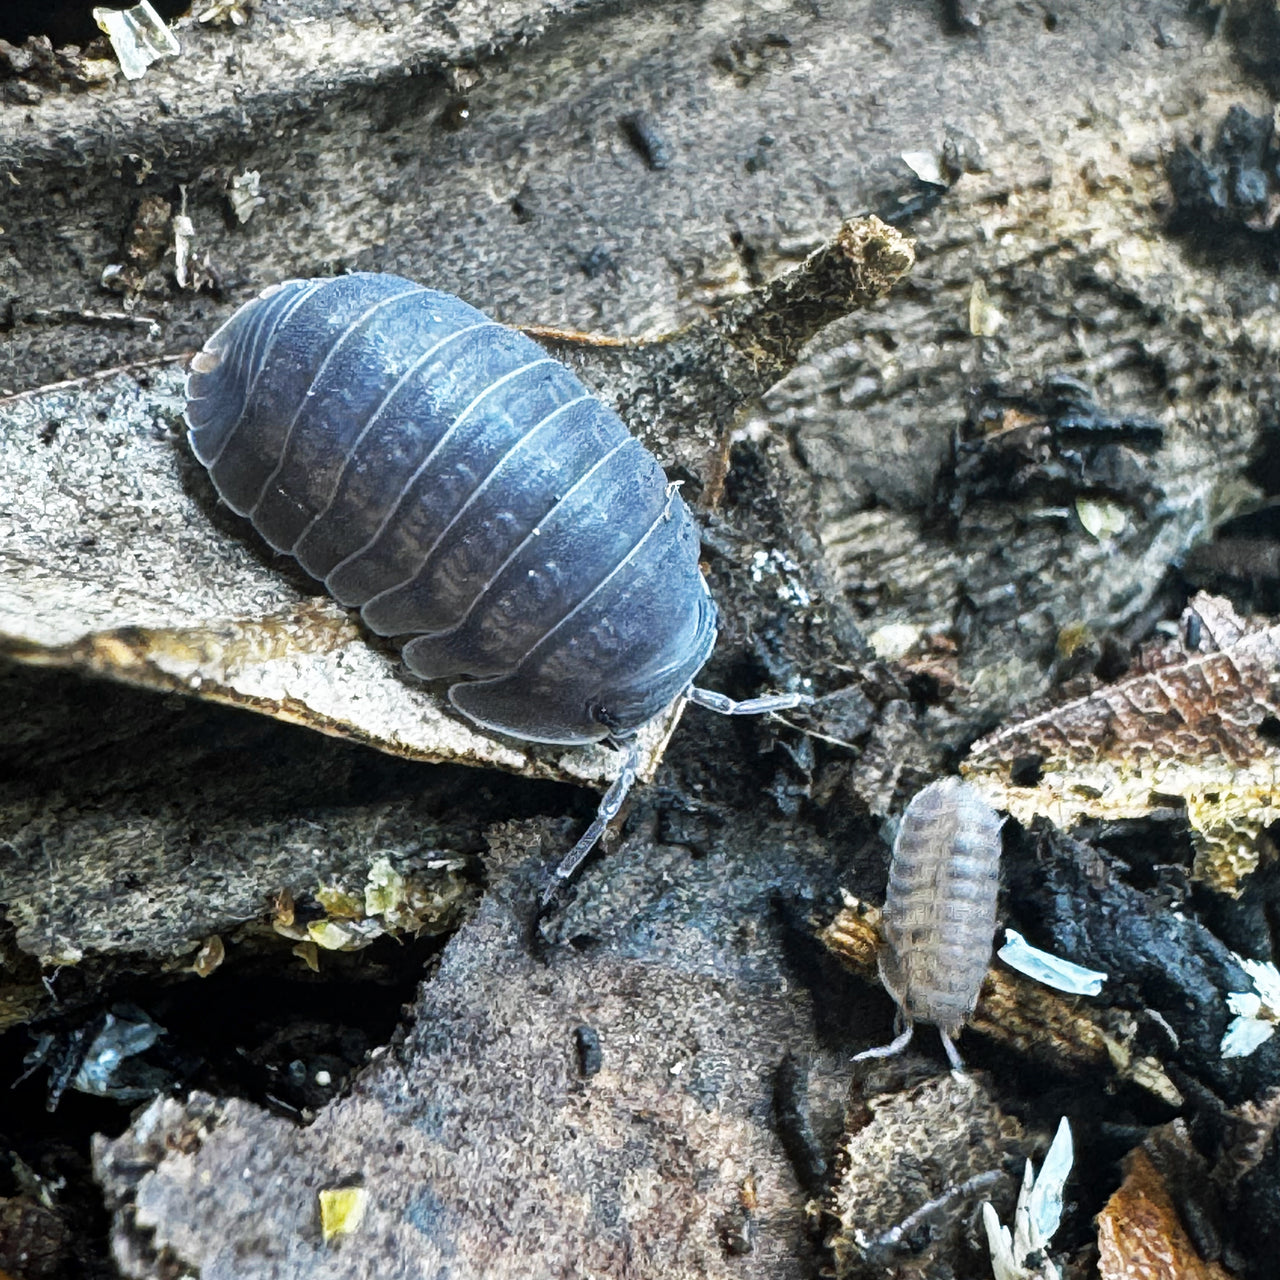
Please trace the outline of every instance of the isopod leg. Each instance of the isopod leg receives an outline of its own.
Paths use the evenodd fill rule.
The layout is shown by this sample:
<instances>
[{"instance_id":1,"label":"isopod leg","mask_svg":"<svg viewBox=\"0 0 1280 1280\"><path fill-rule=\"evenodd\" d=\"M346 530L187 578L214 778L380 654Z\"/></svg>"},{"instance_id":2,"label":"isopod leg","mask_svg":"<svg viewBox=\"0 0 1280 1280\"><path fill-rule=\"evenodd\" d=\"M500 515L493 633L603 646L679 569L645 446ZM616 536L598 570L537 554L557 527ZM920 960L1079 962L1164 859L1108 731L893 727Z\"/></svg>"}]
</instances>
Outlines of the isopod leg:
<instances>
[{"instance_id":1,"label":"isopod leg","mask_svg":"<svg viewBox=\"0 0 1280 1280\"><path fill-rule=\"evenodd\" d=\"M719 714L728 715L758 715L787 710L811 704L814 700L810 695L798 693L767 695L738 702L721 693L690 685L685 695L690 702Z\"/></svg>"},{"instance_id":2,"label":"isopod leg","mask_svg":"<svg viewBox=\"0 0 1280 1280\"><path fill-rule=\"evenodd\" d=\"M601 800L596 816L582 836L555 869L542 895L541 904L543 911L554 901L567 881L571 879L603 835L609 823L618 813L636 779L639 760L637 744L632 743L616 778Z\"/></svg>"},{"instance_id":3,"label":"isopod leg","mask_svg":"<svg viewBox=\"0 0 1280 1280\"><path fill-rule=\"evenodd\" d=\"M945 1031L938 1029L944 1049L951 1064L953 1071L963 1074L965 1070L963 1061L951 1037Z\"/></svg>"},{"instance_id":4,"label":"isopod leg","mask_svg":"<svg viewBox=\"0 0 1280 1280\"><path fill-rule=\"evenodd\" d=\"M909 1023L906 1027L893 1041L886 1045L864 1051L854 1056L853 1062L876 1058L887 1058L902 1052L911 1041L914 1031L914 1026Z\"/></svg>"}]
</instances>

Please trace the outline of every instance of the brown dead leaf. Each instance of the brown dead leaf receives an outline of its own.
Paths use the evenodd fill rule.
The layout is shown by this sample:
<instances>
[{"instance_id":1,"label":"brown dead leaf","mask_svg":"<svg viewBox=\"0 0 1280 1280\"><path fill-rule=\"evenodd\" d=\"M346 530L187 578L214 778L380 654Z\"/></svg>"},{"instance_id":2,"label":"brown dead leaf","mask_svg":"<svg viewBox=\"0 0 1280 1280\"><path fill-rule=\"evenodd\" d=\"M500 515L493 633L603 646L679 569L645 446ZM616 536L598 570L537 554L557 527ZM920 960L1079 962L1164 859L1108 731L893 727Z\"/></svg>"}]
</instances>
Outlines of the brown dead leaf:
<instances>
[{"instance_id":1,"label":"brown dead leaf","mask_svg":"<svg viewBox=\"0 0 1280 1280\"><path fill-rule=\"evenodd\" d=\"M1182 644L1153 646L1140 657L1134 673L1087 696L1029 717L976 743L961 773L983 791L989 802L1025 823L1042 814L1065 830L1083 818L1137 818L1175 800L1184 804L1197 847L1195 876L1220 890L1237 894L1242 879L1257 867L1261 831L1280 817L1280 745L1265 727L1280 718L1280 625L1241 619L1226 600L1201 593L1183 614ZM1014 782L1029 773L1035 782Z\"/></svg>"},{"instance_id":2,"label":"brown dead leaf","mask_svg":"<svg viewBox=\"0 0 1280 1280\"><path fill-rule=\"evenodd\" d=\"M1230 1274L1217 1262L1205 1262L1195 1249L1180 1220L1172 1198L1158 1169L1141 1147L1127 1157L1125 1179L1098 1217L1099 1272L1102 1280L1230 1280Z\"/></svg>"}]
</instances>

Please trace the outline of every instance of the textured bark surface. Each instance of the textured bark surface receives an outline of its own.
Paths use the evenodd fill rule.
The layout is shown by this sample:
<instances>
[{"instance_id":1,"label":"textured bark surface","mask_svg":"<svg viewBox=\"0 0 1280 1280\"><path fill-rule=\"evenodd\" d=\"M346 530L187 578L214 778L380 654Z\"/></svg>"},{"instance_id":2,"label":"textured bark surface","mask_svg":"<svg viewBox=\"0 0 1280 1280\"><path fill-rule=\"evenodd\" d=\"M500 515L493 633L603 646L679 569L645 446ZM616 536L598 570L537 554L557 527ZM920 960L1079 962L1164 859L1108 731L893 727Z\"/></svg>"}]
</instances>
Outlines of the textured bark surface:
<instances>
[{"instance_id":1,"label":"textured bark surface","mask_svg":"<svg viewBox=\"0 0 1280 1280\"><path fill-rule=\"evenodd\" d=\"M1275 16L1266 4L1231 5L1225 22L1181 3L981 5L886 4L339 4L261 5L242 29L177 23L184 51L132 84L7 90L0 121L0 394L193 349L236 305L273 280L354 268L391 270L456 293L508 322L649 339L716 316L868 211L896 221L917 240L917 267L888 298L823 330L793 372L715 432L673 435L661 376L622 406L702 508L708 575L726 624L709 682L740 696L807 677L823 699L798 729L686 716L653 786L638 792L619 850L589 870L576 901L534 929L537 874L592 806L589 794L489 771L409 762L241 713L14 664L0 683L7 769L0 783L5 1023L93 1006L126 968L153 975L215 933L228 940L226 969L266 946L285 894L339 924L380 858L442 899L441 927L467 915L394 1040L303 1128L251 1100L201 1094L158 1102L94 1150L120 1272L131 1277L513 1276L815 1276L831 1259L803 1212L864 1118L842 1112L852 1051L889 1038L890 1000L825 957L813 934L836 914L840 888L880 901L888 849L877 824L985 732L1179 614L1184 557L1259 498L1280 344L1272 233L1237 227L1200 239L1176 233L1168 161L1182 142L1206 151L1231 105L1269 117ZM1194 945L1214 962L1190 1004L1116 942L1119 1079L1097 1053L1077 1075L1034 1048L1035 1016L1003 1039L976 1026L962 1042L1037 1151L1065 1111L1076 1122L1082 1177L1064 1244L1072 1274L1090 1274L1091 1217L1120 1184L1119 1156L1180 1105L1210 1144L1276 1083L1274 1041L1243 1065L1205 1066L1229 1018L1220 996L1238 977L1224 945L1269 958L1269 879L1227 904L1188 890L1189 840L1166 816L1148 829L1020 838L1004 904L1032 939L1093 965L1128 918L1172 946L1161 920L1198 914ZM1274 1121L1256 1124L1254 1162L1218 1195L1218 1256L1241 1276L1269 1274L1229 1225L1232 1210L1274 1221L1280 1168ZM35 396L2 429L50 436L134 396L129 377L68 388L72 409ZM1148 425L1083 444L1035 415L1071 377L1107 418ZM369 1194L361 1228L328 1244L320 1236L318 1191L357 1183ZM561 347L606 396L629 377L628 349ZM140 528L138 572L157 540L176 574L189 529ZM266 594L285 569L219 534ZM265 202L240 223L227 187L254 170ZM1130 1062L1157 1058L1174 1092L1144 1089ZM981 1249L967 1249L934 1275L983 1275ZM183 211L187 283L177 284L173 216ZM875 1264L915 1275L913 1241ZM940 1181L971 1172L939 1151ZM889 1237L906 1201L870 1224Z\"/></svg>"},{"instance_id":2,"label":"textured bark surface","mask_svg":"<svg viewBox=\"0 0 1280 1280\"><path fill-rule=\"evenodd\" d=\"M522 947L544 857L535 830L522 826L491 833L492 846L515 865L489 867L502 875L428 984L402 1042L363 1073L357 1087L302 1130L245 1102L218 1104L161 1102L119 1141L97 1147L98 1175L124 1211L117 1220L117 1257L139 1247L174 1250L205 1277L328 1276L371 1277L529 1275L799 1276L812 1273L795 1178L780 1147L767 1139L772 1075L783 1045L808 1043L812 1013L808 993L789 984L768 947L743 945L741 932L768 929L770 885L745 857L716 853L694 874L668 858L669 889L656 893L652 846L643 838L619 849L613 896L592 894L571 919L578 945L559 942L544 959ZM370 1201L362 1229L333 1248L319 1238L317 1191L353 1182L365 1187ZM815 844L800 857L774 833L756 833L772 854L770 874L795 888L809 882L825 853ZM745 1229L757 1243L744 1257L725 1247L749 1182L758 1189ZM616 896L630 876L644 886L642 912L620 916ZM598 1038L599 1065L588 1075L575 1042L588 1031ZM186 1153L138 1178L165 1145ZM731 900L718 891L722 876L738 880Z\"/></svg>"}]
</instances>

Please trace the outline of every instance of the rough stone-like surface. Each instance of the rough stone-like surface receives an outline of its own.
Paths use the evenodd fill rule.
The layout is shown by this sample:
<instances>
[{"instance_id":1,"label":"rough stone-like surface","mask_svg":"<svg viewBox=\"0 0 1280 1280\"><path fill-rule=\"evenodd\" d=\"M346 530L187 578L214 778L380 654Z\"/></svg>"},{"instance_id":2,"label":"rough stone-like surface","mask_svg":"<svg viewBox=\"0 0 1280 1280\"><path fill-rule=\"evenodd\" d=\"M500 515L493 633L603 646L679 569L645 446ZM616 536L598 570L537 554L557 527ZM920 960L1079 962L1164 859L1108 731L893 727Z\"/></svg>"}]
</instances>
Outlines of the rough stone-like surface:
<instances>
[{"instance_id":1,"label":"rough stone-like surface","mask_svg":"<svg viewBox=\"0 0 1280 1280\"><path fill-rule=\"evenodd\" d=\"M1016 1174L1028 1144L1017 1121L1001 1112L984 1083L976 1077L955 1073L881 1094L854 1086L850 1130L838 1147L836 1177L824 1210L838 1280L890 1276L897 1280L936 1276L944 1268L964 1267L966 1254L977 1255L968 1265L981 1265L981 1236L973 1229L976 1205L986 1199L1006 1218L1015 1196Z\"/></svg>"},{"instance_id":2,"label":"rough stone-like surface","mask_svg":"<svg viewBox=\"0 0 1280 1280\"><path fill-rule=\"evenodd\" d=\"M770 886L741 854L719 848L702 868L654 865L648 840L634 841L615 855L615 887L592 886L539 954L530 950L528 924L542 863L537 830L520 824L492 834L494 884L477 914L450 942L438 973L423 990L403 1039L365 1070L350 1093L302 1130L243 1101L157 1100L121 1139L96 1144L96 1167L117 1215L115 1253L127 1275L160 1275L165 1250L209 1280L296 1276L399 1278L447 1273L458 1278L541 1276L800 1277L813 1266L796 1203L800 1189L770 1126L772 1076L790 1046L812 1040L811 998L787 978L766 938ZM322 1188L354 1183L367 1190L368 1208L360 1230L328 1247L320 1239L317 1195ZM772 876L792 892L814 873L816 856L762 830ZM586 1073L576 1044L584 1026L598 1036L599 1066ZM717 894L720 877L739 878L735 894ZM730 1242L737 1230L754 1243L742 1254Z\"/></svg>"}]
</instances>

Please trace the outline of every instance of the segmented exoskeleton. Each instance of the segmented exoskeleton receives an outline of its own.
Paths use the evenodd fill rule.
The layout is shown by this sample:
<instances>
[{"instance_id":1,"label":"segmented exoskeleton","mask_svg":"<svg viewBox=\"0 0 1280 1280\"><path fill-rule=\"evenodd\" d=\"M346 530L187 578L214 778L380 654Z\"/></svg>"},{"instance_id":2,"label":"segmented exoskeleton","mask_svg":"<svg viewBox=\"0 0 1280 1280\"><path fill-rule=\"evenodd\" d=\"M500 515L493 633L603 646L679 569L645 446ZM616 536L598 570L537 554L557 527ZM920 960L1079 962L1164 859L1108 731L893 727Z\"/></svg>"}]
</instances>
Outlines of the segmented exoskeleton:
<instances>
[{"instance_id":1,"label":"segmented exoskeleton","mask_svg":"<svg viewBox=\"0 0 1280 1280\"><path fill-rule=\"evenodd\" d=\"M953 1067L963 1067L953 1040L970 1017L990 963L997 908L1002 821L973 786L953 777L936 781L917 793L904 811L894 845L883 913L884 944L878 957L881 980L898 1005L905 1028L891 1044L859 1054L858 1058L886 1056L906 1048L917 1020L936 1024Z\"/></svg>"},{"instance_id":2,"label":"segmented exoskeleton","mask_svg":"<svg viewBox=\"0 0 1280 1280\"><path fill-rule=\"evenodd\" d=\"M691 514L653 456L573 373L525 335L496 323L460 300L392 275L360 273L331 279L293 280L266 290L220 328L192 361L185 408L191 446L230 508L248 517L270 546L291 555L376 634L397 637L408 669L427 680L448 679L451 704L479 725L529 741L564 744L626 739L682 695L720 712L749 713L797 705L797 694L738 703L691 686L716 644L716 610L698 565L699 541ZM559 871L567 876L598 838L636 776L633 750L590 829Z\"/></svg>"}]
</instances>

